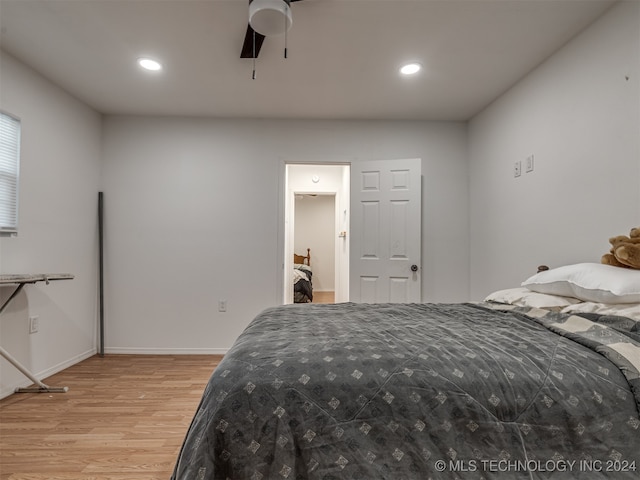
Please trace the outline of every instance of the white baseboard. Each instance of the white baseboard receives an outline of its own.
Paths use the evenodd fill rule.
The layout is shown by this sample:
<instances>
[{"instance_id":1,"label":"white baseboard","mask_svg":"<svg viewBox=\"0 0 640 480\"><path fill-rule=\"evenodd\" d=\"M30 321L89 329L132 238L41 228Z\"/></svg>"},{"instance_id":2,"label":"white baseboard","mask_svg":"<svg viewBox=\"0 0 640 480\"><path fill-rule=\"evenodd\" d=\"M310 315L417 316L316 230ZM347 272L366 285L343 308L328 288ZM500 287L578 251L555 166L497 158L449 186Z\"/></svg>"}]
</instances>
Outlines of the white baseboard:
<instances>
[{"instance_id":1,"label":"white baseboard","mask_svg":"<svg viewBox=\"0 0 640 480\"><path fill-rule=\"evenodd\" d=\"M35 373L34 376L38 379L45 379L61 371L86 359L96 354L98 350L92 349L75 356L43 371ZM15 384L4 389L0 390L0 399L4 398L14 393L17 388L23 388L32 385L32 381L25 377L23 380ZM49 385L52 386L60 386L58 385Z\"/></svg>"},{"instance_id":2,"label":"white baseboard","mask_svg":"<svg viewBox=\"0 0 640 480\"><path fill-rule=\"evenodd\" d=\"M105 347L105 354L125 354L148 355L223 355L228 352L228 348L148 348L144 347L140 348L134 347Z\"/></svg>"}]
</instances>

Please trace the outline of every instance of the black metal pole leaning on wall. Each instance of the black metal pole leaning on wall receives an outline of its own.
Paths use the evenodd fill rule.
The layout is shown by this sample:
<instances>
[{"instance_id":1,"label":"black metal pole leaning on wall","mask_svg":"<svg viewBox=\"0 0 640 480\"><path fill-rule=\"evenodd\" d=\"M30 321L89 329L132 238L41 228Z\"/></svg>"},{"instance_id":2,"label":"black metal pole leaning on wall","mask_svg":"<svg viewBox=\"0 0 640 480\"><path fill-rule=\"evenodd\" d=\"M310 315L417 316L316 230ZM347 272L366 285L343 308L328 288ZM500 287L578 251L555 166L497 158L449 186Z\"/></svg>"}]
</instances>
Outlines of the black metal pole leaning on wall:
<instances>
[{"instance_id":1,"label":"black metal pole leaning on wall","mask_svg":"<svg viewBox=\"0 0 640 480\"><path fill-rule=\"evenodd\" d=\"M103 192L98 192L98 211L99 245L99 354L102 358L104 355L104 307L103 303L104 295L104 284L103 279L104 275L103 266Z\"/></svg>"}]
</instances>

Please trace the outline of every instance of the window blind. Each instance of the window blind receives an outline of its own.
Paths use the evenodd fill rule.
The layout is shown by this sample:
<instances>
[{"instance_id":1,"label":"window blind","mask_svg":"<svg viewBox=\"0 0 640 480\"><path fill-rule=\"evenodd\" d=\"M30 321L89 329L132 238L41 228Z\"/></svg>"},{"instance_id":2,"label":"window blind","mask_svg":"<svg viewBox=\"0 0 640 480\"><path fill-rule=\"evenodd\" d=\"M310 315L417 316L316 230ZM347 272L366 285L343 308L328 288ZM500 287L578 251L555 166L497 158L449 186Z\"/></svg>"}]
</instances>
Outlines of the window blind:
<instances>
[{"instance_id":1,"label":"window blind","mask_svg":"<svg viewBox=\"0 0 640 480\"><path fill-rule=\"evenodd\" d=\"M21 129L20 120L0 111L0 234L5 233L13 233L17 232L18 222L18 192L19 170L20 146L20 131Z\"/></svg>"}]
</instances>

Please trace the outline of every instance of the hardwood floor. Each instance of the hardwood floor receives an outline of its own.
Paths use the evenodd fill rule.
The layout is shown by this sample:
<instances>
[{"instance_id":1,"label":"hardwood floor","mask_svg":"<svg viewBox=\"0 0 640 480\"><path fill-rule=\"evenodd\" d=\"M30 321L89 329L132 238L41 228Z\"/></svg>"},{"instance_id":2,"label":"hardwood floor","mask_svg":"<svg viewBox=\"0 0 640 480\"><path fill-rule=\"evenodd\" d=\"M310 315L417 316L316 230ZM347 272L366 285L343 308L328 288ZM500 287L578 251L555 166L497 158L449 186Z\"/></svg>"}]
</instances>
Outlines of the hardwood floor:
<instances>
[{"instance_id":1,"label":"hardwood floor","mask_svg":"<svg viewBox=\"0 0 640 480\"><path fill-rule=\"evenodd\" d=\"M327 304L331 304L335 303L335 292L331 291L313 291L313 303Z\"/></svg>"},{"instance_id":2,"label":"hardwood floor","mask_svg":"<svg viewBox=\"0 0 640 480\"><path fill-rule=\"evenodd\" d=\"M69 386L68 393L26 393L14 394L0 401L0 480L168 480L172 472L180 447L210 374L223 357L218 355L107 355L103 357L94 356L45 380L51 386Z\"/></svg>"}]
</instances>

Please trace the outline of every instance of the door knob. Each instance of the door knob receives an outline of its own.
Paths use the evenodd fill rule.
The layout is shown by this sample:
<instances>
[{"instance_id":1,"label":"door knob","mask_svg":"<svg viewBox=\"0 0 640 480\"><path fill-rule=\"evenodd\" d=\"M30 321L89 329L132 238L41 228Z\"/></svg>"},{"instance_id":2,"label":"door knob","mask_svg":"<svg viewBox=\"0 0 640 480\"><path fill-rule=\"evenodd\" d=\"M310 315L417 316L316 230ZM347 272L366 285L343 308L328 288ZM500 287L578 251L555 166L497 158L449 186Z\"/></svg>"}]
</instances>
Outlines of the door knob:
<instances>
[{"instance_id":1,"label":"door knob","mask_svg":"<svg viewBox=\"0 0 640 480\"><path fill-rule=\"evenodd\" d=\"M410 266L410 268L412 272L417 272L418 270L418 266L414 264Z\"/></svg>"}]
</instances>

